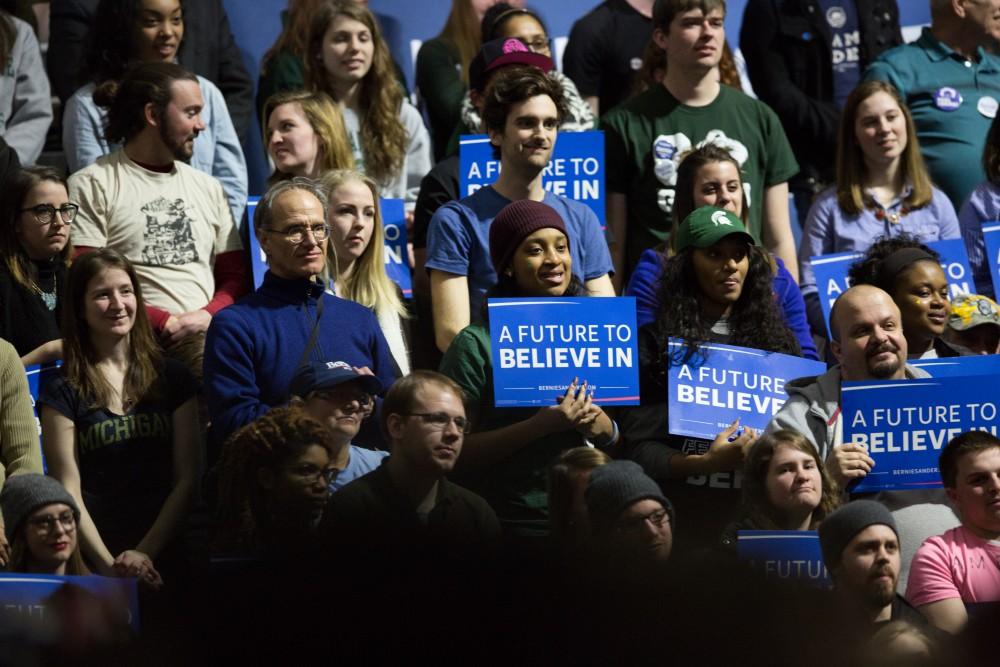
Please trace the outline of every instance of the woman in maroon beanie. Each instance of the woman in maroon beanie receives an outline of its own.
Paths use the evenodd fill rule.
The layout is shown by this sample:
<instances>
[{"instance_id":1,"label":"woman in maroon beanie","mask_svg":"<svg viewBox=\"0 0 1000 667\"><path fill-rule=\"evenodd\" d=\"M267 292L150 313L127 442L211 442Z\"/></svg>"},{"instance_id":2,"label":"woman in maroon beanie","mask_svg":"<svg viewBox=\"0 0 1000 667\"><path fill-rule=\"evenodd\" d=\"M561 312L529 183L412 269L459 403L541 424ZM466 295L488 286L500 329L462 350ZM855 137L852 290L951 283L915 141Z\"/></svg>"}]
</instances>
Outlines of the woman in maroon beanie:
<instances>
[{"instance_id":1,"label":"woman in maroon beanie","mask_svg":"<svg viewBox=\"0 0 1000 667\"><path fill-rule=\"evenodd\" d=\"M527 541L548 535L547 468L562 451L587 444L608 449L618 441L618 428L599 406L593 404L585 378L553 378L553 383L569 382L568 388L555 405L539 409L494 407L492 364L488 318L485 324L472 324L460 332L449 347L439 370L456 381L466 393L466 409L473 423L473 432L466 436L459 467L464 483L483 495L492 506L509 536ZM486 297L578 297L588 295L582 282L573 274L568 235L562 219L550 206L530 200L522 200L509 204L496 216L490 228L489 247L498 281Z\"/></svg>"}]
</instances>

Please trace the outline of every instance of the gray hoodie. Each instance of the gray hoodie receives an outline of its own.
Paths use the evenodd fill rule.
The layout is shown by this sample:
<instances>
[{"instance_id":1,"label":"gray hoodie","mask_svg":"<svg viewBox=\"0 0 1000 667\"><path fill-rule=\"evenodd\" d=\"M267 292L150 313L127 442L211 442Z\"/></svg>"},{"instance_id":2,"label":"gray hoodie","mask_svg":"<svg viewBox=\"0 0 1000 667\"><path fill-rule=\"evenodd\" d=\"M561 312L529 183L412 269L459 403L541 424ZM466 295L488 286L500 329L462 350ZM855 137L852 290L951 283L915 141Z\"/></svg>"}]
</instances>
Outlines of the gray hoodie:
<instances>
[{"instance_id":1,"label":"gray hoodie","mask_svg":"<svg viewBox=\"0 0 1000 667\"><path fill-rule=\"evenodd\" d=\"M42 152L48 130L53 118L51 95L48 79L44 68L38 43L30 26L22 20L5 15L15 26L16 36L5 71L0 72L0 134L11 148L15 149L22 165L26 166L34 164Z\"/></svg>"},{"instance_id":2,"label":"gray hoodie","mask_svg":"<svg viewBox=\"0 0 1000 667\"><path fill-rule=\"evenodd\" d=\"M840 408L840 366L836 365L820 376L797 379L785 385L789 399L768 425L765 434L782 429L792 429L806 436L816 447L821 457L826 460L833 448L843 444L843 429ZM873 497L887 506L893 513L901 543L902 570L900 574L898 589L905 590L910 562L916 551L925 539L959 525L959 521L949 505L943 489L880 492ZM922 369L907 364L905 368L906 379L929 378L929 374Z\"/></svg>"}]
</instances>

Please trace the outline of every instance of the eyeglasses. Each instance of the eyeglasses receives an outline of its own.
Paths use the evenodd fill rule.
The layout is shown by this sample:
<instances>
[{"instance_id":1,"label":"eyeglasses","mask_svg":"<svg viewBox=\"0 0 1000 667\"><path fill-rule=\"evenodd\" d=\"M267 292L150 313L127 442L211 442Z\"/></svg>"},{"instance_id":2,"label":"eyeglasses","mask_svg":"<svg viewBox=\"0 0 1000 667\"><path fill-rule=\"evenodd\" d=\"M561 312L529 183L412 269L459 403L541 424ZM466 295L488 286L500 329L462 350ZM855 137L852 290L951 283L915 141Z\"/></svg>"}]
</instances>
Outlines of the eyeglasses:
<instances>
[{"instance_id":1,"label":"eyeglasses","mask_svg":"<svg viewBox=\"0 0 1000 667\"><path fill-rule=\"evenodd\" d=\"M294 245L301 244L305 239L307 231L311 233L315 241L322 241L328 238L330 231L330 227L325 224L311 225L313 226L297 225L281 230L270 228L264 230L282 235L290 243Z\"/></svg>"},{"instance_id":2,"label":"eyeglasses","mask_svg":"<svg viewBox=\"0 0 1000 667\"><path fill-rule=\"evenodd\" d=\"M664 509L659 509L645 515L624 520L619 523L619 530L623 532L630 532L638 530L644 523L648 523L655 528L663 528L669 521L669 513Z\"/></svg>"},{"instance_id":3,"label":"eyeglasses","mask_svg":"<svg viewBox=\"0 0 1000 667\"><path fill-rule=\"evenodd\" d=\"M334 468L320 468L314 465L308 464L300 464L291 468L290 472L301 480L305 484L313 484L321 480L327 485L330 483L339 471Z\"/></svg>"},{"instance_id":4,"label":"eyeglasses","mask_svg":"<svg viewBox=\"0 0 1000 667\"><path fill-rule=\"evenodd\" d=\"M76 520L74 514L70 511L66 511L57 516L53 515L48 515L31 519L27 522L37 533L45 535L50 534L55 528L57 521L67 533L71 531L76 527Z\"/></svg>"},{"instance_id":5,"label":"eyeglasses","mask_svg":"<svg viewBox=\"0 0 1000 667\"><path fill-rule=\"evenodd\" d=\"M361 408L370 408L374 401L372 395L362 392L347 394L329 391L317 390L311 395L321 400L332 402L341 406L345 406L356 401Z\"/></svg>"},{"instance_id":6,"label":"eyeglasses","mask_svg":"<svg viewBox=\"0 0 1000 667\"><path fill-rule=\"evenodd\" d=\"M67 225L71 223L79 209L79 206L75 204L65 204L58 208L50 204L40 204L33 207L20 209L19 213L30 212L38 223L44 225L51 223L55 218L55 213L58 211L62 223Z\"/></svg>"},{"instance_id":7,"label":"eyeglasses","mask_svg":"<svg viewBox=\"0 0 1000 667\"><path fill-rule=\"evenodd\" d=\"M471 422L466 418L462 416L457 416L453 417L445 413L437 412L435 413L404 413L403 416L411 416L420 417L423 422L428 425L437 430L444 430L452 421L461 433L469 433L471 429Z\"/></svg>"},{"instance_id":8,"label":"eyeglasses","mask_svg":"<svg viewBox=\"0 0 1000 667\"><path fill-rule=\"evenodd\" d=\"M546 53L551 51L551 43L549 39L542 37L538 37L530 41L522 39L522 40L529 49L531 51L535 53Z\"/></svg>"}]
</instances>

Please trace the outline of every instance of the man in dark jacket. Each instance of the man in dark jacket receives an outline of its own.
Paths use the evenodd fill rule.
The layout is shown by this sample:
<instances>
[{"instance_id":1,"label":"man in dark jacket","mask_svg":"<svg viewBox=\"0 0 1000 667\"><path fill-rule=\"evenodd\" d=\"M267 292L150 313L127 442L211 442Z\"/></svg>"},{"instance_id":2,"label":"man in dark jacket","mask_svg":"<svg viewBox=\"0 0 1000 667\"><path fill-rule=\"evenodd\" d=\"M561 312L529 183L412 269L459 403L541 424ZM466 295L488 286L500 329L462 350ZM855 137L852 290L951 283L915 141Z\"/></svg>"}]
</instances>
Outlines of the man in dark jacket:
<instances>
[{"instance_id":1,"label":"man in dark jacket","mask_svg":"<svg viewBox=\"0 0 1000 667\"><path fill-rule=\"evenodd\" d=\"M740 46L755 93L778 114L802 171L789 183L803 221L813 195L832 181L836 154L836 138L841 107L850 91L858 84L867 65L882 52L902 43L897 0L748 0L742 24Z\"/></svg>"}]
</instances>

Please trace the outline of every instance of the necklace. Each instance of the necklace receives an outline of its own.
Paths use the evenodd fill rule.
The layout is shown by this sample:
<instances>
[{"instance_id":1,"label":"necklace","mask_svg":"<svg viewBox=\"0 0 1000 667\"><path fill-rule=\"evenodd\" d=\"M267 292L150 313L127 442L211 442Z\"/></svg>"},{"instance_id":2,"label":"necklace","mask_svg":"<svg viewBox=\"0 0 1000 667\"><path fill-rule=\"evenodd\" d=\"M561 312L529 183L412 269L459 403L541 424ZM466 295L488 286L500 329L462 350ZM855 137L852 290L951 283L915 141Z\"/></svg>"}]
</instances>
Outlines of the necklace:
<instances>
[{"instance_id":1,"label":"necklace","mask_svg":"<svg viewBox=\"0 0 1000 667\"><path fill-rule=\"evenodd\" d=\"M57 294L57 276L53 273L53 282L52 291L47 291L43 290L39 287L41 297L45 305L49 311L54 311L56 306Z\"/></svg>"},{"instance_id":2,"label":"necklace","mask_svg":"<svg viewBox=\"0 0 1000 667\"><path fill-rule=\"evenodd\" d=\"M903 203L897 212L887 212L883 206L873 197L869 197L866 208L873 211L874 217L880 221L887 220L892 224L898 224L902 218L906 216L912 209Z\"/></svg>"}]
</instances>

